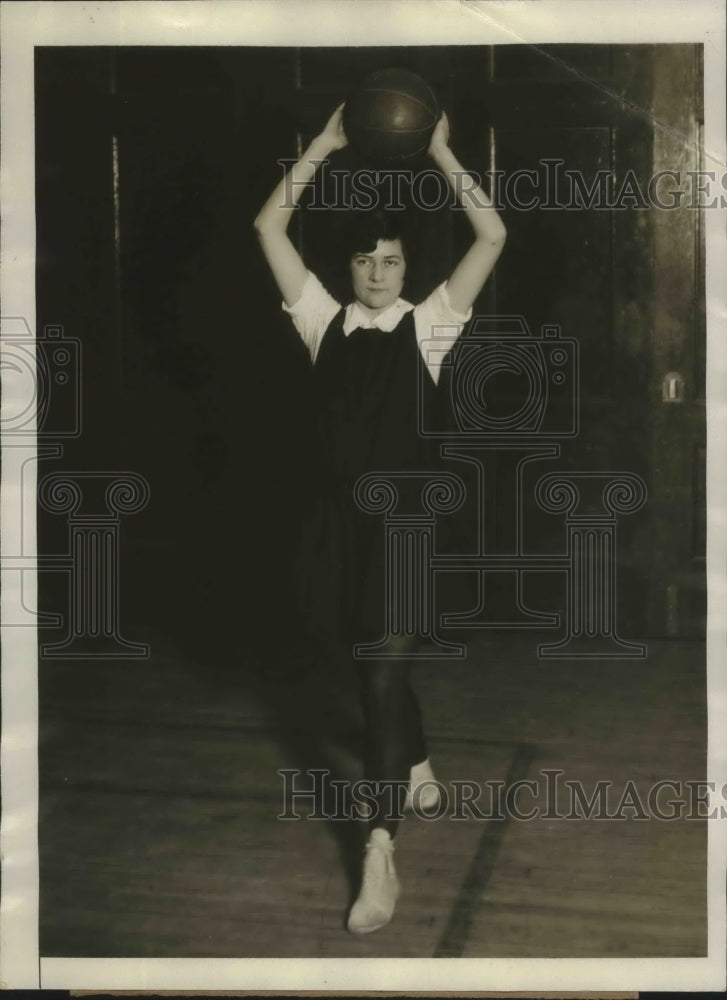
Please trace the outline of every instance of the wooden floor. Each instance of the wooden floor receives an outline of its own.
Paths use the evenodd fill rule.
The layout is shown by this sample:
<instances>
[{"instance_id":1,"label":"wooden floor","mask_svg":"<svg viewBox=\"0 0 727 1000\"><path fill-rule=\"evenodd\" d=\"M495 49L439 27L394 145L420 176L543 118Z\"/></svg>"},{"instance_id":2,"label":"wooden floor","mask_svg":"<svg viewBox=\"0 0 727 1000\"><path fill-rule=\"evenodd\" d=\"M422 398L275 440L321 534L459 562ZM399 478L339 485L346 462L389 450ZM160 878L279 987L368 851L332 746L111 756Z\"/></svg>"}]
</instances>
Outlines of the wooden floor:
<instances>
[{"instance_id":1,"label":"wooden floor","mask_svg":"<svg viewBox=\"0 0 727 1000\"><path fill-rule=\"evenodd\" d=\"M357 778L360 731L353 677L304 675L294 664L255 661L243 653L193 663L160 636L148 662L48 662L41 666L41 947L42 956L280 957L630 957L697 956L706 954L706 821L642 819L424 820L408 817L398 831L396 860L404 891L392 924L360 940L344 931L345 912L354 895L364 824L348 821L278 821L284 799L279 767L328 767L337 776ZM652 643L644 661L538 661L533 636L475 639L465 662L424 661L417 669L416 685L421 695L434 766L442 782L536 779L544 790L543 769L562 769L561 780L582 781L589 795L601 779L614 783L607 799L612 812L630 780L644 802L654 782L704 779L706 736L704 653L700 644ZM526 790L519 800L524 810L533 804ZM569 813L567 795L554 808Z\"/></svg>"}]
</instances>

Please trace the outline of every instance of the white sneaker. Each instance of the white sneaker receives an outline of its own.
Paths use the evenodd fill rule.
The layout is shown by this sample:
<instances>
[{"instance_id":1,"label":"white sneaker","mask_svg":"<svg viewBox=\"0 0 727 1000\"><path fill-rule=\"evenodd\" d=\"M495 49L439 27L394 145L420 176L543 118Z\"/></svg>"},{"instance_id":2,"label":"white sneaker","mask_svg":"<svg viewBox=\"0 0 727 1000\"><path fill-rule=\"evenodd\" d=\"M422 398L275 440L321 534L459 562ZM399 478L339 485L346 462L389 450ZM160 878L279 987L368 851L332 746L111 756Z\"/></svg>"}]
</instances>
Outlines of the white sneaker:
<instances>
[{"instance_id":1,"label":"white sneaker","mask_svg":"<svg viewBox=\"0 0 727 1000\"><path fill-rule=\"evenodd\" d=\"M349 931L355 934L364 934L373 932L384 926L391 920L400 888L393 861L394 845L388 832L377 827L372 831L366 846L363 869L362 883L359 895L350 912L347 925Z\"/></svg>"},{"instance_id":2,"label":"white sneaker","mask_svg":"<svg viewBox=\"0 0 727 1000\"><path fill-rule=\"evenodd\" d=\"M438 784L432 783L437 781L428 758L424 761L411 767L410 779L403 806L404 811L411 811L413 807L414 794L420 785L425 785L417 797L417 808L426 812L436 809L440 802L440 792ZM371 808L365 803L361 803L357 807L359 819L369 819L372 812Z\"/></svg>"},{"instance_id":3,"label":"white sneaker","mask_svg":"<svg viewBox=\"0 0 727 1000\"><path fill-rule=\"evenodd\" d=\"M423 786L417 796L417 808L427 812L436 809L440 802L440 790L435 777L428 758L411 768L409 789L404 802L404 809L409 810L413 809L414 796L419 786Z\"/></svg>"}]
</instances>

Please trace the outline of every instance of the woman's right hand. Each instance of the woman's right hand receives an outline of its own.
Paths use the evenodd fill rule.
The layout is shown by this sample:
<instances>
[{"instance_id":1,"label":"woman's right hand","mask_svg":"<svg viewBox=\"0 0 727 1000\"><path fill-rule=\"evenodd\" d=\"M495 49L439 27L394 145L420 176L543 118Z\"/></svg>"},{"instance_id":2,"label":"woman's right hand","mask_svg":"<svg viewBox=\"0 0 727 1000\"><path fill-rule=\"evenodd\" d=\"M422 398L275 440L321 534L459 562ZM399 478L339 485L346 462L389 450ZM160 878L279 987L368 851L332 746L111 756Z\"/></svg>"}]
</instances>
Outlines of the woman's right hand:
<instances>
[{"instance_id":1,"label":"woman's right hand","mask_svg":"<svg viewBox=\"0 0 727 1000\"><path fill-rule=\"evenodd\" d=\"M316 136L301 157L282 178L257 215L254 224L264 254L287 306L291 306L298 301L307 279L307 270L295 246L287 234L288 224L306 186L314 177L317 169L330 153L348 145L342 123L343 103L331 116L322 132Z\"/></svg>"},{"instance_id":2,"label":"woman's right hand","mask_svg":"<svg viewBox=\"0 0 727 1000\"><path fill-rule=\"evenodd\" d=\"M344 103L341 103L332 114L325 127L318 138L324 142L330 152L341 149L347 145L348 141L344 131L342 119Z\"/></svg>"}]
</instances>

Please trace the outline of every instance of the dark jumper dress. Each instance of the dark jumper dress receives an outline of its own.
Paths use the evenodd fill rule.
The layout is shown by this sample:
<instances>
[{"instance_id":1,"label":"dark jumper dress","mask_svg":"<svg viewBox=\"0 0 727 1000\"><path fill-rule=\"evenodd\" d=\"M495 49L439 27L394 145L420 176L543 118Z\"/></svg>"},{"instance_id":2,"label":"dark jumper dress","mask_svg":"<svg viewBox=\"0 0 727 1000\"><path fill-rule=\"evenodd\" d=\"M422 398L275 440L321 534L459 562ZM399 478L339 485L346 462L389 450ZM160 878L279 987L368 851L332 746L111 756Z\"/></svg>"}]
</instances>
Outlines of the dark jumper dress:
<instances>
[{"instance_id":1,"label":"dark jumper dress","mask_svg":"<svg viewBox=\"0 0 727 1000\"><path fill-rule=\"evenodd\" d=\"M360 511L354 499L354 484L363 474L437 470L437 447L418 433L420 407L438 405L436 387L426 368L416 338L413 311L407 312L392 331L358 328L346 336L343 331L343 308L326 328L313 371L323 467L321 489L303 535L297 562L297 587L307 631L329 652L350 651L353 643L375 641L383 637L385 628L385 542L382 516ZM401 490L397 513L417 513L416 498Z\"/></svg>"}]
</instances>

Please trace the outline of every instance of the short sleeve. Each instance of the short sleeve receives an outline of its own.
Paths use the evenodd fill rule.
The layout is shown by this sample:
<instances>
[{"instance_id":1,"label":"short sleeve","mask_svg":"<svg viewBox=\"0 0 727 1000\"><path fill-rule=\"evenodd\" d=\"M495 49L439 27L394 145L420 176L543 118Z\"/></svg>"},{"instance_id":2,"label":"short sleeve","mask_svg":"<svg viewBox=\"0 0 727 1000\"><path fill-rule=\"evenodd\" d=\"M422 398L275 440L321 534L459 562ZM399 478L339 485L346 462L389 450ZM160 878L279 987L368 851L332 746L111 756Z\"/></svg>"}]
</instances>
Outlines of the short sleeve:
<instances>
[{"instance_id":1,"label":"short sleeve","mask_svg":"<svg viewBox=\"0 0 727 1000\"><path fill-rule=\"evenodd\" d=\"M332 297L313 273L309 270L299 299L290 307L282 304L283 311L290 315L295 327L311 355L311 359L315 361L324 334L331 321L341 308L340 304Z\"/></svg>"},{"instance_id":2,"label":"short sleeve","mask_svg":"<svg viewBox=\"0 0 727 1000\"><path fill-rule=\"evenodd\" d=\"M421 303L414 308L415 329L420 351L435 384L438 382L443 359L459 337L465 324L473 316L471 307L466 314L457 313L451 305L445 281Z\"/></svg>"}]
</instances>

